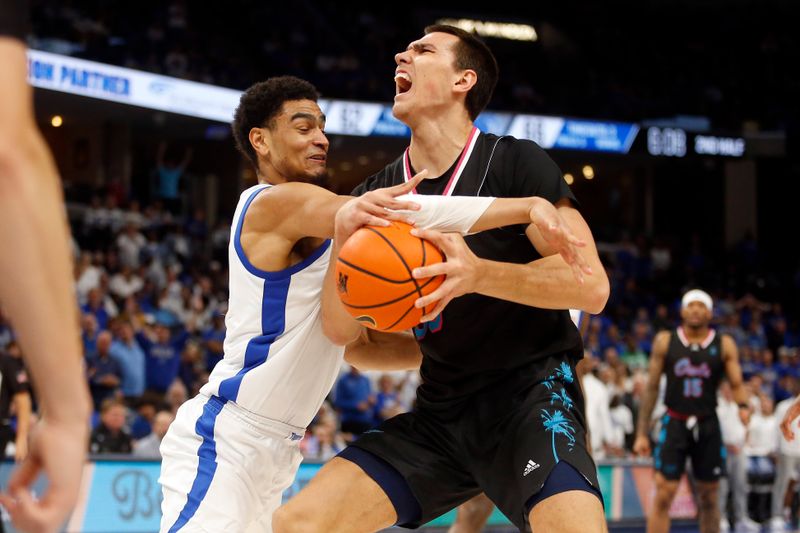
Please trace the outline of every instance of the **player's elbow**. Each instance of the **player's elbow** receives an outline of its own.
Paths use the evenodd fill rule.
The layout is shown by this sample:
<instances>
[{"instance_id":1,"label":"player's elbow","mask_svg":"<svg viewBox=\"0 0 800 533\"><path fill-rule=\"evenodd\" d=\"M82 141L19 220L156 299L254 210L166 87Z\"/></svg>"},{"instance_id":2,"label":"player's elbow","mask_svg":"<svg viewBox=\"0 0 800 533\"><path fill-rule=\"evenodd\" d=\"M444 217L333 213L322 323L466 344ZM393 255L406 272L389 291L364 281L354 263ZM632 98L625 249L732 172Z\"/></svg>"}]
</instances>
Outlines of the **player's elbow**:
<instances>
[{"instance_id":1,"label":"player's elbow","mask_svg":"<svg viewBox=\"0 0 800 533\"><path fill-rule=\"evenodd\" d=\"M37 160L47 156L46 148L40 138L34 135L9 136L0 131L0 185L4 196L16 190L18 194L26 190L31 190L30 185L31 177L36 178L35 172L32 176L31 170Z\"/></svg>"},{"instance_id":2,"label":"player's elbow","mask_svg":"<svg viewBox=\"0 0 800 533\"><path fill-rule=\"evenodd\" d=\"M5 191L14 186L22 182L24 164L25 162L25 150L16 150L16 143L11 139L5 137L4 135L0 134L0 186Z\"/></svg>"},{"instance_id":3,"label":"player's elbow","mask_svg":"<svg viewBox=\"0 0 800 533\"><path fill-rule=\"evenodd\" d=\"M273 515L272 522L272 530L276 533L307 533L325 530L320 524L315 523L315 513L311 512L304 512L300 509L287 504L277 509Z\"/></svg>"},{"instance_id":4,"label":"player's elbow","mask_svg":"<svg viewBox=\"0 0 800 533\"><path fill-rule=\"evenodd\" d=\"M592 314L598 314L602 312L605 307L610 295L610 286L608 278L602 270L597 280L587 283L586 302L586 307L584 310Z\"/></svg>"},{"instance_id":5,"label":"player's elbow","mask_svg":"<svg viewBox=\"0 0 800 533\"><path fill-rule=\"evenodd\" d=\"M322 328L323 333L330 342L338 346L345 346L357 339L361 328L356 324L344 324L328 318L327 319L323 313Z\"/></svg>"}]
</instances>

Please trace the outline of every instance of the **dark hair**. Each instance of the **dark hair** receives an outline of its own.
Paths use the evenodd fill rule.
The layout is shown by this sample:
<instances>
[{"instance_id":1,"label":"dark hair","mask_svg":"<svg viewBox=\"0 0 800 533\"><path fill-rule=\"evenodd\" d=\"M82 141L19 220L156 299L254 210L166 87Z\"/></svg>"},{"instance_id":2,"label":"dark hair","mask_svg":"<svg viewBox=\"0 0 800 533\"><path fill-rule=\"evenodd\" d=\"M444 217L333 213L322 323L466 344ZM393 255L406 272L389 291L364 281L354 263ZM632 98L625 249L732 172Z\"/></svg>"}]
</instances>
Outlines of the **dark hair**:
<instances>
[{"instance_id":1,"label":"dark hair","mask_svg":"<svg viewBox=\"0 0 800 533\"><path fill-rule=\"evenodd\" d=\"M247 89L242 95L231 126L237 149L250 160L253 165L258 169L258 162L257 155L249 140L249 131L255 127L267 127L272 128L274 119L286 101L307 100L318 101L319 93L311 83L293 76L281 76L271 78L265 81L256 83Z\"/></svg>"},{"instance_id":2,"label":"dark hair","mask_svg":"<svg viewBox=\"0 0 800 533\"><path fill-rule=\"evenodd\" d=\"M107 413L110 409L114 407L119 406L123 408L127 408L124 402L114 397L110 397L103 400L100 405L100 413L103 414Z\"/></svg>"},{"instance_id":3,"label":"dark hair","mask_svg":"<svg viewBox=\"0 0 800 533\"><path fill-rule=\"evenodd\" d=\"M496 59L487 45L475 35L457 27L446 25L432 25L425 28L425 35L436 32L445 33L458 37L459 41L454 48L455 58L455 68L461 70L471 69L477 73L477 82L467 95L465 103L469 115L472 121L483 111L490 101L499 77L499 69Z\"/></svg>"}]
</instances>

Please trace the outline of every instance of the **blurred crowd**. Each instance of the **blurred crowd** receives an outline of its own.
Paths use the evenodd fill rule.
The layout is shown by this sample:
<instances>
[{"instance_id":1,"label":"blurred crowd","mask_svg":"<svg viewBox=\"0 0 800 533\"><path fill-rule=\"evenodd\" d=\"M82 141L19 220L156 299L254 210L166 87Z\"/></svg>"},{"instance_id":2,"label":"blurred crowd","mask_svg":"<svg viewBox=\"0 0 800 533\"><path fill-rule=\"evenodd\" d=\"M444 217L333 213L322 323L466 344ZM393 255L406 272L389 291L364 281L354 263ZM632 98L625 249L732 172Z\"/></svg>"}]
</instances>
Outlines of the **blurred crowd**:
<instances>
[{"instance_id":1,"label":"blurred crowd","mask_svg":"<svg viewBox=\"0 0 800 533\"><path fill-rule=\"evenodd\" d=\"M223 354L228 275L227 250L230 227L225 218L211 228L202 209L184 215L179 208L170 210L157 192L153 203L143 206L134 200L120 206L118 194L105 191L87 205L71 206L76 290L80 315L87 379L95 407L90 451L158 458L158 447L179 406L200 389ZM797 292L797 273L777 285L754 275L771 267L761 261L757 246L748 238L721 258L705 253L698 242L684 248L661 239L634 238L598 246L612 284L612 296L604 313L590 318L584 337L586 370L583 380L593 452L598 459L629 458L654 335L679 324L679 298L685 289L700 284L715 296L713 327L732 336L738 346L744 376L751 394L755 414L749 428L738 427L730 412L732 401L725 385L721 390L719 412L728 453L745 458L748 479L766 495L772 486L783 449L777 427L776 403L789 401L800 391L800 331L792 299ZM325 461L337 454L350 440L389 417L413 409L419 372L362 373L345 365L333 390L315 418L300 446L307 460ZM20 357L9 322L0 313L0 351L3 357ZM753 516L767 517L769 503L759 500L752 504ZM723 262L730 267L722 273L716 266ZM6 452L14 455L12 440Z\"/></svg>"},{"instance_id":2,"label":"blurred crowd","mask_svg":"<svg viewBox=\"0 0 800 533\"><path fill-rule=\"evenodd\" d=\"M513 13L494 13L493 20L533 24L540 39L534 43L493 39L489 41L499 60L502 76L491 109L636 121L680 115L708 116L716 128L741 129L744 121L757 121L763 129L787 128L787 122L798 118L793 89L799 82L795 65L800 51L787 3L771 3L768 10L751 0L730 5L715 2L676 6L670 3L570 4L536 4L535 8L515 7ZM277 73L297 75L315 83L326 97L388 101L394 97L393 56L421 34L422 28L442 18L486 18L485 14L465 12L460 4L453 10L410 4L399 10L392 4L371 4L368 9L313 2L286 4L236 0L220 6L181 0L140 2L135 4L41 0L33 2L32 47L202 82L242 89ZM624 22L631 19L661 22L631 25Z\"/></svg>"}]
</instances>

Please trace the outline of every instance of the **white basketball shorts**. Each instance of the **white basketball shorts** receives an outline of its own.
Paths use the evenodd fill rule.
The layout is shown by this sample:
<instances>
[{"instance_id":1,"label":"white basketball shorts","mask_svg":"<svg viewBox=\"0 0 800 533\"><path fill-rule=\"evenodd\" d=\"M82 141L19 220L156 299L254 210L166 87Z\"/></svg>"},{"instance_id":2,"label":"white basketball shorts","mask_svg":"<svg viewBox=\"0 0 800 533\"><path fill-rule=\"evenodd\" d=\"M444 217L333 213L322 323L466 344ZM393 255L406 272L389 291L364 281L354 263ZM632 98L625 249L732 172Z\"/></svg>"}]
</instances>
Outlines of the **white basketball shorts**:
<instances>
[{"instance_id":1,"label":"white basketball shorts","mask_svg":"<svg viewBox=\"0 0 800 533\"><path fill-rule=\"evenodd\" d=\"M292 483L303 457L297 446L305 430L280 423L252 414L233 403L200 394L181 406L161 445L162 463L159 481L163 490L161 533L231 533L272 532L271 515L280 504L282 494Z\"/></svg>"}]
</instances>

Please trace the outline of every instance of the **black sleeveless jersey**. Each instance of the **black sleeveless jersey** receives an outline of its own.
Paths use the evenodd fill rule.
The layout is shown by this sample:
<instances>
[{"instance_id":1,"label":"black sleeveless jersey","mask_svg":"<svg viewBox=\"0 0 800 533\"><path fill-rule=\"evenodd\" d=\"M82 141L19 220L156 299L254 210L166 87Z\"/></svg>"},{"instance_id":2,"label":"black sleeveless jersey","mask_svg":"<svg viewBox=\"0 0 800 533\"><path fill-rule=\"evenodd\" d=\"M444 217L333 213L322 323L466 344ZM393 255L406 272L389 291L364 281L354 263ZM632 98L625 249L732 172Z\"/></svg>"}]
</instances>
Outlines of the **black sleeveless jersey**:
<instances>
[{"instance_id":1,"label":"black sleeveless jersey","mask_svg":"<svg viewBox=\"0 0 800 533\"><path fill-rule=\"evenodd\" d=\"M711 328L706 339L700 343L690 343L684 334L683 329L679 327L671 336L664 364L667 381L664 403L667 407L681 414L700 416L708 416L715 413L717 402L717 389L725 370L722 356L721 335Z\"/></svg>"},{"instance_id":2,"label":"black sleeveless jersey","mask_svg":"<svg viewBox=\"0 0 800 533\"><path fill-rule=\"evenodd\" d=\"M12 37L23 41L28 29L28 2L25 0L0 0L0 37Z\"/></svg>"},{"instance_id":3,"label":"black sleeveless jersey","mask_svg":"<svg viewBox=\"0 0 800 533\"><path fill-rule=\"evenodd\" d=\"M532 384L537 360L562 353L579 360L583 349L581 338L567 311L554 311L527 306L477 294L468 294L450 302L441 315L430 322L419 325L413 330L423 353L421 371L422 383L418 391L417 405L443 412L478 391L497 384L505 387L511 378ZM558 167L538 145L531 141L480 133L470 151L469 144L450 170L438 178L425 180L416 188L419 194L441 194L446 191L458 196L524 197L539 196L555 203L563 198L575 200ZM522 264L541 258L525 234L525 226L519 225L492 230L465 237L466 243L477 256L490 260ZM411 171L405 154L358 186L352 194L359 195L370 190L400 184ZM453 169L462 171L453 179Z\"/></svg>"}]
</instances>

